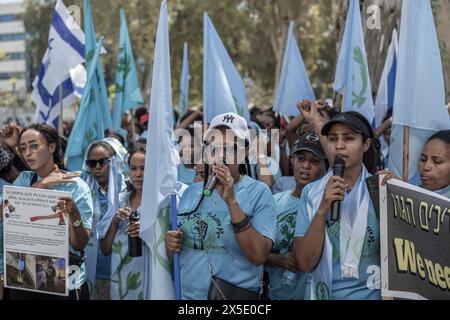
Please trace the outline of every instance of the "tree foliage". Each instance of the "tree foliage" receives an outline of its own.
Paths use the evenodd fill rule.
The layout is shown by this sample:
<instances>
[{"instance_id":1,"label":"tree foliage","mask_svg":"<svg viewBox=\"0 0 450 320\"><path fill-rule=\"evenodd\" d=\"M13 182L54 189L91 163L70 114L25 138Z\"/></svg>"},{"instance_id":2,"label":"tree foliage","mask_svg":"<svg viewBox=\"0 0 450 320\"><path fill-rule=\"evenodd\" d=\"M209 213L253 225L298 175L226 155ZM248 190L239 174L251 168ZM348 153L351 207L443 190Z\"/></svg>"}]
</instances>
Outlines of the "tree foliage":
<instances>
[{"instance_id":1,"label":"tree foliage","mask_svg":"<svg viewBox=\"0 0 450 320\"><path fill-rule=\"evenodd\" d=\"M248 87L249 101L258 104L270 105L274 99L274 94L281 67L289 21L294 19L296 27L295 31L310 79L317 97L325 98L333 97L332 87L338 50L345 22L348 0L228 0L224 1L208 0L169 0L172 82L175 106L179 95L179 81L181 69L183 42L189 42L190 84L190 100L193 105L202 102L203 45L203 12L207 11L218 31L229 53ZM91 5L97 36L105 35L105 47L109 53L103 59L107 85L114 85L116 59L118 53L119 21L119 8L124 8L143 92L147 100L150 92L152 63L160 0L97 0L91 1ZM381 0L361 1L363 19L367 19L366 8L375 3L381 4L382 20L382 30L366 30L366 44L373 92L376 91L383 67L392 28L399 23L401 1ZM25 23L29 36L28 49L33 78L46 49L50 21L55 0L28 0ZM83 10L83 0L75 0L71 2L65 1L66 5L77 4Z\"/></svg>"}]
</instances>

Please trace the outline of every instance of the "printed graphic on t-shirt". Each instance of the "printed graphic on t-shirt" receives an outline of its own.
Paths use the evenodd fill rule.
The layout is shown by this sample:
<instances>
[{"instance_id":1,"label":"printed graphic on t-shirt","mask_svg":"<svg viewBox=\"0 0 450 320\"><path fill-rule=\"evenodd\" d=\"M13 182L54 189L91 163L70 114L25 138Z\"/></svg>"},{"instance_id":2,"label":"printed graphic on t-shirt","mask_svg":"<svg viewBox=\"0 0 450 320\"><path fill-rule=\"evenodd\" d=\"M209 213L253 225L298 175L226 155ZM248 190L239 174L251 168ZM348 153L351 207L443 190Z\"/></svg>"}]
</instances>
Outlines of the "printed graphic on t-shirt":
<instances>
[{"instance_id":1,"label":"printed graphic on t-shirt","mask_svg":"<svg viewBox=\"0 0 450 320\"><path fill-rule=\"evenodd\" d=\"M183 230L184 234L183 245L186 248L194 250L205 251L205 246L209 253L220 254L225 254L228 252L229 238L229 234L230 230L226 231L230 226L230 215L226 212L208 212L203 214L196 213L190 216L180 219L180 226Z\"/></svg>"}]
</instances>

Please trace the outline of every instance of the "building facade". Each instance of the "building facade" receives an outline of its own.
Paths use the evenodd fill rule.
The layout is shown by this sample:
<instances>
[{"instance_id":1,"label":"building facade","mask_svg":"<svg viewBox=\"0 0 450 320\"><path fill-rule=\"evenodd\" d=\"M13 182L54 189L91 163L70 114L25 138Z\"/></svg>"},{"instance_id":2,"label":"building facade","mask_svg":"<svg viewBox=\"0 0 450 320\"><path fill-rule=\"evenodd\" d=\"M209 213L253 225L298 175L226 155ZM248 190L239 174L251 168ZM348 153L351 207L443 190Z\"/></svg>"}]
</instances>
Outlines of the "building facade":
<instances>
[{"instance_id":1,"label":"building facade","mask_svg":"<svg viewBox=\"0 0 450 320\"><path fill-rule=\"evenodd\" d=\"M26 53L26 34L24 22L25 5L24 1L18 1L16 2L0 4L0 88L0 92L15 92L20 95L25 95L28 87L28 79Z\"/></svg>"}]
</instances>

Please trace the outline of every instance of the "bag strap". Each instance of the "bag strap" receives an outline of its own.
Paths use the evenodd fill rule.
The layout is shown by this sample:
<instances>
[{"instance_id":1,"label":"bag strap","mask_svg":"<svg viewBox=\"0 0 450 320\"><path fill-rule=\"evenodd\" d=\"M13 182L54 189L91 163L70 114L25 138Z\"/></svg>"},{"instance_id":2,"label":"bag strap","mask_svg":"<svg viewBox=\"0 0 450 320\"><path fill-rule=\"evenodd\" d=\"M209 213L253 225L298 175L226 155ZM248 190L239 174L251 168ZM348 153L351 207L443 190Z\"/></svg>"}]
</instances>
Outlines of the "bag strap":
<instances>
[{"instance_id":1,"label":"bag strap","mask_svg":"<svg viewBox=\"0 0 450 320\"><path fill-rule=\"evenodd\" d=\"M208 253L208 246L204 244L203 238L200 237L202 247L204 248L204 251L207 258L208 269L211 275L212 279L212 283L224 300L228 300L225 296L221 290L219 285L218 284L215 279L216 275L211 259L210 255ZM263 293L264 281L264 268L261 273L260 280L260 287L259 296L261 297ZM199 216L197 222L198 223L204 222L203 221Z\"/></svg>"}]
</instances>

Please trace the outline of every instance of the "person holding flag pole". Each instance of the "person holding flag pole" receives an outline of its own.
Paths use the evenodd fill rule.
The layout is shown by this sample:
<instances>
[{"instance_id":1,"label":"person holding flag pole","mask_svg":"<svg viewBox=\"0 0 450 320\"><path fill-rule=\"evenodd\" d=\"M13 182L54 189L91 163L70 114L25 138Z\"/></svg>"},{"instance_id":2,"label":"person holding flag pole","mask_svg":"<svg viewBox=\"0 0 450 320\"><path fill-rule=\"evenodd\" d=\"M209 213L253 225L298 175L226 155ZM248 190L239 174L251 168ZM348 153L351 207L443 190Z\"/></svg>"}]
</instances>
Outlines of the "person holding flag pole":
<instances>
[{"instance_id":1,"label":"person holding flag pole","mask_svg":"<svg viewBox=\"0 0 450 320\"><path fill-rule=\"evenodd\" d=\"M184 193L178 209L178 230L166 232L167 255L171 258L180 253L180 265L182 296L183 300L228 300L232 299L247 300L259 300L262 293L262 280L263 266L274 242L276 221L275 204L270 190L267 185L250 177L250 165L248 159L249 140L250 136L246 120L235 113L227 113L215 116L205 136L204 150L205 180L190 186Z\"/></svg>"},{"instance_id":2,"label":"person holding flag pole","mask_svg":"<svg viewBox=\"0 0 450 320\"><path fill-rule=\"evenodd\" d=\"M401 176L404 181L414 184L420 184L419 165L422 150L429 138L438 131L450 128L450 118L445 106L445 89L440 51L432 11L430 0L421 1L405 0L402 4L402 9L397 76L396 83L389 163L389 168L396 176Z\"/></svg>"},{"instance_id":3,"label":"person holding flag pole","mask_svg":"<svg viewBox=\"0 0 450 320\"><path fill-rule=\"evenodd\" d=\"M170 229L170 213L176 214L175 204L181 197L186 187L177 181L177 165L179 161L179 156L175 145L173 132L174 124L172 100L168 21L167 0L161 3L159 20L156 38L150 106L150 118L148 127L143 192L147 200L141 203L139 236L149 248L151 253L151 259L147 261L144 274L144 300L169 300L181 298L178 282L175 286L176 293L173 286L170 262L166 253L164 238L165 233ZM175 280L180 280L179 275L175 275ZM179 268L175 266L175 272Z\"/></svg>"},{"instance_id":4,"label":"person holding flag pole","mask_svg":"<svg viewBox=\"0 0 450 320\"><path fill-rule=\"evenodd\" d=\"M450 118L445 103L445 90L441 58L430 1L422 1L404 0L402 10L397 78L395 95L390 163L391 171L384 171L379 174L386 174L383 183L392 178L401 176L402 180L448 197L450 196L449 186L450 182ZM417 54L411 55L411 51Z\"/></svg>"}]
</instances>

